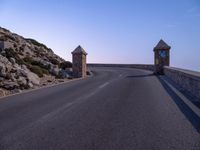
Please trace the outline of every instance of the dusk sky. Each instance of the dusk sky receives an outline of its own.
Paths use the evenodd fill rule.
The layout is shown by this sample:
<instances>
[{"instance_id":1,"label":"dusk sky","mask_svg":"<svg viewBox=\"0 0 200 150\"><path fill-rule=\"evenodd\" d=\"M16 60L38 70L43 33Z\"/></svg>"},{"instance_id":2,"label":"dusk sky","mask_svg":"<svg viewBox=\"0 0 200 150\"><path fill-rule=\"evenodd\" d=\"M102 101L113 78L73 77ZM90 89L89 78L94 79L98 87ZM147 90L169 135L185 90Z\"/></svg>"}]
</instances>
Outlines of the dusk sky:
<instances>
[{"instance_id":1,"label":"dusk sky","mask_svg":"<svg viewBox=\"0 0 200 150\"><path fill-rule=\"evenodd\" d=\"M200 71L200 0L0 0L0 26L8 29L11 31L28 38L33 38L53 49L54 52L65 59L71 61L71 52L80 44L88 53L88 63L120 63L143 64L153 64L153 47L158 43L161 38L172 47L171 52L171 66L178 67Z\"/></svg>"}]
</instances>

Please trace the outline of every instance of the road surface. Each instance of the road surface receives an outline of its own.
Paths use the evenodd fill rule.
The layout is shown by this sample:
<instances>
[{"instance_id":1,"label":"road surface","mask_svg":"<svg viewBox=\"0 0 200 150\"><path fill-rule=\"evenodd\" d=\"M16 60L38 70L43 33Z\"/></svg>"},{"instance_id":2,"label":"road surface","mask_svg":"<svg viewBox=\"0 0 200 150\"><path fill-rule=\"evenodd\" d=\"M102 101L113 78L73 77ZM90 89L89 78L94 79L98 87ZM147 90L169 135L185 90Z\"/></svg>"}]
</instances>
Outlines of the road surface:
<instances>
[{"instance_id":1,"label":"road surface","mask_svg":"<svg viewBox=\"0 0 200 150\"><path fill-rule=\"evenodd\" d=\"M200 150L200 134L198 130L199 121L197 115L196 122L191 120L192 114L188 118L188 111L185 112L171 94L157 77L153 75L148 71L124 68L91 68L94 72L93 76L85 79L71 82L22 94L0 99L0 150Z\"/></svg>"}]
</instances>

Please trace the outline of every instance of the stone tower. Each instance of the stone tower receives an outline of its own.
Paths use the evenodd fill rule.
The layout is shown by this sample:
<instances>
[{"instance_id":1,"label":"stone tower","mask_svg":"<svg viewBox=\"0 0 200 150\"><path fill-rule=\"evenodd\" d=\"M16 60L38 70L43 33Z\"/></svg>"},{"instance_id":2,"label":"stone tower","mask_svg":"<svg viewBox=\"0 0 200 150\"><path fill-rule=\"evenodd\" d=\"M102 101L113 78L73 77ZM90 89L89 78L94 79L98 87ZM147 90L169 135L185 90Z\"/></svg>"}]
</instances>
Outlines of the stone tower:
<instances>
[{"instance_id":1,"label":"stone tower","mask_svg":"<svg viewBox=\"0 0 200 150\"><path fill-rule=\"evenodd\" d=\"M161 39L154 49L154 57L155 73L158 74L163 74L163 67L165 66L169 66L170 62L170 48L172 48Z\"/></svg>"},{"instance_id":2,"label":"stone tower","mask_svg":"<svg viewBox=\"0 0 200 150\"><path fill-rule=\"evenodd\" d=\"M72 53L72 62L73 76L76 78L85 77L86 75L87 69L86 58L87 54L84 49L80 46L78 46Z\"/></svg>"}]
</instances>

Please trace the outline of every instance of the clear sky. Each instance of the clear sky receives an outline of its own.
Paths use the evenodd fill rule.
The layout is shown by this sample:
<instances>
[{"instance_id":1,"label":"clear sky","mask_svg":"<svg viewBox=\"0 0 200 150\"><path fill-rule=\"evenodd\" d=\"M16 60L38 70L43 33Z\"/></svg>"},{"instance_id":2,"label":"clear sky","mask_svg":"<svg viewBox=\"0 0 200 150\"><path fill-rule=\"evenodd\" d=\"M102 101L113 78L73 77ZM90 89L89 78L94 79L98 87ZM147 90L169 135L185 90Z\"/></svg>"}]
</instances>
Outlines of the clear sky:
<instances>
[{"instance_id":1,"label":"clear sky","mask_svg":"<svg viewBox=\"0 0 200 150\"><path fill-rule=\"evenodd\" d=\"M88 62L93 63L126 63L153 64L153 48L161 38L172 47L171 52L171 66L178 67L200 71L200 0L0 0L0 26L10 30L25 37L33 38L53 49L55 53L67 60L71 60L71 52L80 44L88 53Z\"/></svg>"}]
</instances>

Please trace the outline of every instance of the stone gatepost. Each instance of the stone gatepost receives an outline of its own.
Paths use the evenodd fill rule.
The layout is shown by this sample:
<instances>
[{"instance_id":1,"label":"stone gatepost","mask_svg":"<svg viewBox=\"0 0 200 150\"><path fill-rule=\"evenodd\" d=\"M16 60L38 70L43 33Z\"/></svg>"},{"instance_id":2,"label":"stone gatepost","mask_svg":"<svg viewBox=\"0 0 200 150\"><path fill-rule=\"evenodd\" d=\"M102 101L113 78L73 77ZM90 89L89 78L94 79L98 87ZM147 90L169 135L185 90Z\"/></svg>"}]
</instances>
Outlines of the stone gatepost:
<instances>
[{"instance_id":1,"label":"stone gatepost","mask_svg":"<svg viewBox=\"0 0 200 150\"><path fill-rule=\"evenodd\" d=\"M165 66L169 66L170 62L170 48L172 48L161 39L154 49L154 57L155 73L158 74L163 74L163 67Z\"/></svg>"},{"instance_id":2,"label":"stone gatepost","mask_svg":"<svg viewBox=\"0 0 200 150\"><path fill-rule=\"evenodd\" d=\"M72 53L72 65L73 73L73 77L77 78L86 77L87 68L86 59L87 54L84 49L80 46L78 46Z\"/></svg>"}]
</instances>

